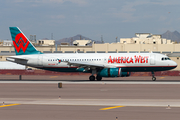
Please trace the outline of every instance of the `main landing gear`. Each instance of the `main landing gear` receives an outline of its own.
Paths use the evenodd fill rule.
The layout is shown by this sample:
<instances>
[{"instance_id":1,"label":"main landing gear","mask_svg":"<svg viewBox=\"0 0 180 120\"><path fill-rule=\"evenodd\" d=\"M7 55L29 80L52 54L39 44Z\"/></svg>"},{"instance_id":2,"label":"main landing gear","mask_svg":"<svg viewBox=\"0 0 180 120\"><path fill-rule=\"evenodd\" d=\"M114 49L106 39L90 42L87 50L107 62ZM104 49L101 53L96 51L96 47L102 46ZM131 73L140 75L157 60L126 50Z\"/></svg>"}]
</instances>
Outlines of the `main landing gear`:
<instances>
[{"instance_id":1,"label":"main landing gear","mask_svg":"<svg viewBox=\"0 0 180 120\"><path fill-rule=\"evenodd\" d=\"M101 81L102 79L102 77L97 75L96 77L93 75L92 74L89 78L90 81L95 81L96 78L97 81Z\"/></svg>"},{"instance_id":2,"label":"main landing gear","mask_svg":"<svg viewBox=\"0 0 180 120\"><path fill-rule=\"evenodd\" d=\"M94 68L92 71L92 74L89 78L90 81L95 81L96 78L97 81L101 81L102 79L102 77L98 75L95 77L94 74L96 74L96 70Z\"/></svg>"},{"instance_id":3,"label":"main landing gear","mask_svg":"<svg viewBox=\"0 0 180 120\"><path fill-rule=\"evenodd\" d=\"M152 70L152 81L156 81L156 77L154 76L154 72Z\"/></svg>"},{"instance_id":4,"label":"main landing gear","mask_svg":"<svg viewBox=\"0 0 180 120\"><path fill-rule=\"evenodd\" d=\"M102 79L102 77L97 75L96 78L97 81L101 81Z\"/></svg>"},{"instance_id":5,"label":"main landing gear","mask_svg":"<svg viewBox=\"0 0 180 120\"><path fill-rule=\"evenodd\" d=\"M89 78L90 81L95 81L95 76L93 75L92 74Z\"/></svg>"}]
</instances>

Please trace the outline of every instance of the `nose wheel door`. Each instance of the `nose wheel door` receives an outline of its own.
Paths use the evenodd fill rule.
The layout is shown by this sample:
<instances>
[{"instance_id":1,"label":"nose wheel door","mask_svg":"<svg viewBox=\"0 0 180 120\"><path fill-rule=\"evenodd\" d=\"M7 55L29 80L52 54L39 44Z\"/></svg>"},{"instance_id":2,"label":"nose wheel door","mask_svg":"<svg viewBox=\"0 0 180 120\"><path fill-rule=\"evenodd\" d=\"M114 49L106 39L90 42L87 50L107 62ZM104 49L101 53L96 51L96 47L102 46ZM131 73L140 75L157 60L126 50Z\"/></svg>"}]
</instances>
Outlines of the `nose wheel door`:
<instances>
[{"instance_id":1,"label":"nose wheel door","mask_svg":"<svg viewBox=\"0 0 180 120\"><path fill-rule=\"evenodd\" d=\"M155 55L150 55L150 65L155 65Z\"/></svg>"}]
</instances>

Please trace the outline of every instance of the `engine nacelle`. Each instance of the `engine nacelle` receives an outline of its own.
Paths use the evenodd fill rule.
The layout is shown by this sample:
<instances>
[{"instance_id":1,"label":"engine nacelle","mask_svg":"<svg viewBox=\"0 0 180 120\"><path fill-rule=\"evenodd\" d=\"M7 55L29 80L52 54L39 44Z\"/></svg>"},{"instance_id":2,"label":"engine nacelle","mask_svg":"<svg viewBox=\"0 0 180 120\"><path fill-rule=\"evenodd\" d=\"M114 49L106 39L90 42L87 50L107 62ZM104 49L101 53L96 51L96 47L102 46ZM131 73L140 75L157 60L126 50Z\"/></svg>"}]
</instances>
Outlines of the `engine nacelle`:
<instances>
[{"instance_id":1,"label":"engine nacelle","mask_svg":"<svg viewBox=\"0 0 180 120\"><path fill-rule=\"evenodd\" d=\"M98 72L98 76L105 77L126 77L130 76L130 73L128 72L121 72L121 68L106 68L102 69L102 70Z\"/></svg>"},{"instance_id":2,"label":"engine nacelle","mask_svg":"<svg viewBox=\"0 0 180 120\"><path fill-rule=\"evenodd\" d=\"M121 68L105 68L101 70L98 74L99 76L104 77L119 77L121 72Z\"/></svg>"}]
</instances>

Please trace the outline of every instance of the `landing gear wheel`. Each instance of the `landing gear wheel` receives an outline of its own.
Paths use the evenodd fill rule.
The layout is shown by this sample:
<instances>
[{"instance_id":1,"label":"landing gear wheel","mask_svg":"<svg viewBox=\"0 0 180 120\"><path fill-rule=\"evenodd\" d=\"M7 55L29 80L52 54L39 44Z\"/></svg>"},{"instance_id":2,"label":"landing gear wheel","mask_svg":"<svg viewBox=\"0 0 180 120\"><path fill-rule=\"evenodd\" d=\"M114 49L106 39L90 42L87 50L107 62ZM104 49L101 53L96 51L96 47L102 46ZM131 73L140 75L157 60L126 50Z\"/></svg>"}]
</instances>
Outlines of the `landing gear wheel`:
<instances>
[{"instance_id":1,"label":"landing gear wheel","mask_svg":"<svg viewBox=\"0 0 180 120\"><path fill-rule=\"evenodd\" d=\"M102 77L100 76L96 76L97 81L101 81L102 79Z\"/></svg>"},{"instance_id":2,"label":"landing gear wheel","mask_svg":"<svg viewBox=\"0 0 180 120\"><path fill-rule=\"evenodd\" d=\"M152 77L152 80L155 81L156 81L156 77Z\"/></svg>"},{"instance_id":3,"label":"landing gear wheel","mask_svg":"<svg viewBox=\"0 0 180 120\"><path fill-rule=\"evenodd\" d=\"M152 71L152 81L156 81L156 77L154 77L154 71Z\"/></svg>"},{"instance_id":4,"label":"landing gear wheel","mask_svg":"<svg viewBox=\"0 0 180 120\"><path fill-rule=\"evenodd\" d=\"M90 81L95 81L95 76L93 75L92 74L89 78Z\"/></svg>"}]
</instances>

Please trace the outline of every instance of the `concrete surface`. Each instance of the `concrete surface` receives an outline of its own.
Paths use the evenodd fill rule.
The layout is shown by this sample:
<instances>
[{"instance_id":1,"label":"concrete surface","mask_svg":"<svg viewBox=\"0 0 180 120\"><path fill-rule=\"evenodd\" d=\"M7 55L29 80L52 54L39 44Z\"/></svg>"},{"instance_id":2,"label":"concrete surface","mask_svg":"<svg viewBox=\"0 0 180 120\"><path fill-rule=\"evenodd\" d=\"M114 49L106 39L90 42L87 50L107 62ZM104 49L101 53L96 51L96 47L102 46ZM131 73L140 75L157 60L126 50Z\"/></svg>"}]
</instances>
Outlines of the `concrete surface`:
<instances>
[{"instance_id":1,"label":"concrete surface","mask_svg":"<svg viewBox=\"0 0 180 120\"><path fill-rule=\"evenodd\" d=\"M8 120L12 119L15 120L28 120L37 119L50 120L48 119L57 120L61 119L64 120L115 120L117 116L119 120L161 120L159 119L167 120L171 119L175 120L179 120L180 114L179 115L180 107L180 97L179 93L180 89L180 81L178 77L166 77L162 78L158 81L152 82L154 81L149 80L148 81L149 77L132 77L131 79L121 80L115 78L115 80L109 79L99 82L95 81L90 83L88 80L84 80L85 76L73 77L71 80L69 76L61 78L61 76L24 76L24 79L20 81L12 76L2 76L6 79L0 78L0 107L0 118ZM118 107L113 109L101 110L103 108L113 107L115 106L125 106L123 107ZM58 88L58 82L60 81L64 82L62 88ZM4 104L10 106L3 106L3 101ZM12 104L18 104L20 105L9 105ZM10 80L9 77L13 77ZM10 82L8 83L2 83L4 82ZM167 106L170 105L170 108Z\"/></svg>"}]
</instances>

